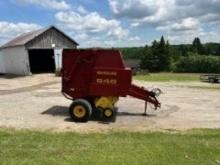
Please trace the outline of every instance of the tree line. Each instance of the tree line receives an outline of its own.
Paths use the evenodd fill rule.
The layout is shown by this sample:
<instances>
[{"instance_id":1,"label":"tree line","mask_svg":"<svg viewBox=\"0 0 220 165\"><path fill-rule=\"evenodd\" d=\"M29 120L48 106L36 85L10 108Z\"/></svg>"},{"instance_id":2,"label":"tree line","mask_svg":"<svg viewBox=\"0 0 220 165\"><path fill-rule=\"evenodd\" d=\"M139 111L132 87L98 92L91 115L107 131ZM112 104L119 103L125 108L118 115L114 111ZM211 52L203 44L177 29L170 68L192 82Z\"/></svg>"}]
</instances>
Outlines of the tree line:
<instances>
[{"instance_id":1,"label":"tree line","mask_svg":"<svg viewBox=\"0 0 220 165\"><path fill-rule=\"evenodd\" d=\"M192 44L170 45L168 41L165 40L163 35L159 41L154 40L151 46L146 45L145 47L124 48L120 48L125 59L140 59L140 68L152 72L170 71L175 72L201 73L220 73L220 43L210 43L202 44L199 38L197 36L192 42Z\"/></svg>"}]
</instances>

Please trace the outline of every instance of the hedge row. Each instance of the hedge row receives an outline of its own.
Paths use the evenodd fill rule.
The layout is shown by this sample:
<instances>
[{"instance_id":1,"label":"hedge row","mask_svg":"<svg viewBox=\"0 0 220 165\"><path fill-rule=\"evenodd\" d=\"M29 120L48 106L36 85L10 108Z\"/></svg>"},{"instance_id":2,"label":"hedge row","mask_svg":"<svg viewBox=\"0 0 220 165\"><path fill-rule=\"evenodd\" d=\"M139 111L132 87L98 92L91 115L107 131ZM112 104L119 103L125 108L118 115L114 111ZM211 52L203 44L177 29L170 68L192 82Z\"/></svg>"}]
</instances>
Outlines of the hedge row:
<instances>
[{"instance_id":1,"label":"hedge row","mask_svg":"<svg viewBox=\"0 0 220 165\"><path fill-rule=\"evenodd\" d=\"M210 56L196 55L192 55L194 56L182 57L174 64L174 66L173 71L176 72L201 73L220 73L220 57L216 56Z\"/></svg>"}]
</instances>

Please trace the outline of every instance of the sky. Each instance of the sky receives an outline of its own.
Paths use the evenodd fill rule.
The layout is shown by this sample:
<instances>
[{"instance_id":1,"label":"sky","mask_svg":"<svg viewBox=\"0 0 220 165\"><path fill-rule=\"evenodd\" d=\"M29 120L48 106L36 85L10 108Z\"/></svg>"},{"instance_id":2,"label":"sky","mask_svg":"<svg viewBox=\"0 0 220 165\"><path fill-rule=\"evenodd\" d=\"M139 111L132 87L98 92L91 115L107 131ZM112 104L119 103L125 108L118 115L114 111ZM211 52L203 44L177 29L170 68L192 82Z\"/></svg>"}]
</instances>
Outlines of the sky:
<instances>
[{"instance_id":1,"label":"sky","mask_svg":"<svg viewBox=\"0 0 220 165\"><path fill-rule=\"evenodd\" d=\"M210 42L220 42L220 0L2 0L0 3L0 45L21 34L52 25L54 25L63 31L80 44L80 47L125 47L150 45L154 39L158 39L163 35L172 44L182 44L191 43L195 37L199 37L203 43Z\"/></svg>"}]
</instances>

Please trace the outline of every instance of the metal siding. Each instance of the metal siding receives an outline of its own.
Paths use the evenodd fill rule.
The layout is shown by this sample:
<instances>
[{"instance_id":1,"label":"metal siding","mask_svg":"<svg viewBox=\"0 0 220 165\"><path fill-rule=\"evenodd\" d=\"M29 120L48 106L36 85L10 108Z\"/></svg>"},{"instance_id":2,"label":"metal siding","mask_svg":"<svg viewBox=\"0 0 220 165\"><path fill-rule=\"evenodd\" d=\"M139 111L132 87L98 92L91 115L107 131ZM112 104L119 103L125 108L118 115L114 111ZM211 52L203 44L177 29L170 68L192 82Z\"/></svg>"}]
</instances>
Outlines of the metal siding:
<instances>
[{"instance_id":1,"label":"metal siding","mask_svg":"<svg viewBox=\"0 0 220 165\"><path fill-rule=\"evenodd\" d=\"M4 64L5 68L5 73L11 74L22 75L29 75L30 73L29 64L29 60L28 56L27 51L26 51L24 46L18 46L20 47L16 47L6 48L1 50Z\"/></svg>"},{"instance_id":2,"label":"metal siding","mask_svg":"<svg viewBox=\"0 0 220 165\"><path fill-rule=\"evenodd\" d=\"M0 73L5 73L4 63L2 53L0 50Z\"/></svg>"},{"instance_id":3,"label":"metal siding","mask_svg":"<svg viewBox=\"0 0 220 165\"><path fill-rule=\"evenodd\" d=\"M49 30L43 33L37 37L29 43L26 45L27 49L53 49L52 44L55 44L55 48L76 48L76 45L69 39L61 33L56 30L52 28L52 29Z\"/></svg>"}]
</instances>

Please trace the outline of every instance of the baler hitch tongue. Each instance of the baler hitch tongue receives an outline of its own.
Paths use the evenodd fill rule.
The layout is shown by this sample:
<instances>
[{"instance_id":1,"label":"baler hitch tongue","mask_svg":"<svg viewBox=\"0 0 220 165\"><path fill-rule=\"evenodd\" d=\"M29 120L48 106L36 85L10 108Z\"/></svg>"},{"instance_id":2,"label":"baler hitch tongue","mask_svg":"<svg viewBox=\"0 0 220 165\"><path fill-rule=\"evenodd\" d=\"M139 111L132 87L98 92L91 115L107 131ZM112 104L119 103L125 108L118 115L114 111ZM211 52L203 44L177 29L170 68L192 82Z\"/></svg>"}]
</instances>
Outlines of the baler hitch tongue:
<instances>
[{"instance_id":1,"label":"baler hitch tongue","mask_svg":"<svg viewBox=\"0 0 220 165\"><path fill-rule=\"evenodd\" d=\"M149 95L147 100L145 102L145 107L143 115L146 116L147 116L147 112L146 114L147 108L147 103L149 102L154 105L155 110L158 110L156 109L161 107L161 103L158 101L156 97L160 97L158 96L163 93L162 92L159 88L156 88L152 89L150 92L149 90Z\"/></svg>"},{"instance_id":2,"label":"baler hitch tongue","mask_svg":"<svg viewBox=\"0 0 220 165\"><path fill-rule=\"evenodd\" d=\"M161 93L162 94L163 93L161 89L157 88L153 88L150 92L153 96L154 97L159 97Z\"/></svg>"},{"instance_id":3,"label":"baler hitch tongue","mask_svg":"<svg viewBox=\"0 0 220 165\"><path fill-rule=\"evenodd\" d=\"M154 88L150 90L145 89L144 87L140 87L134 84L132 84L129 90L128 95L129 95L136 98L143 100L147 103L145 103L145 108L144 115L146 115L147 104L148 102L154 105L155 109L156 109L161 106L161 105L157 99L156 97L157 97L163 92L158 88Z\"/></svg>"}]
</instances>

